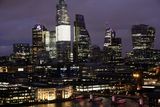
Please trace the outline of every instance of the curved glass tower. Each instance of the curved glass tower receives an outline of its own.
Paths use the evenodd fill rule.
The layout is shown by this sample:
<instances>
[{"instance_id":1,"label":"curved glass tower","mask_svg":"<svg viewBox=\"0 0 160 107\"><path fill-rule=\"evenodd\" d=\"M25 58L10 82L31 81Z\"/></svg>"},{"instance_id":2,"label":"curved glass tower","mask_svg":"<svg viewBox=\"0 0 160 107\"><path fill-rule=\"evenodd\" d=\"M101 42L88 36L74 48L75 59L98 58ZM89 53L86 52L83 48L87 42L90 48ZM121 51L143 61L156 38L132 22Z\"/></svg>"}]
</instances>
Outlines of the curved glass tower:
<instances>
[{"instance_id":1,"label":"curved glass tower","mask_svg":"<svg viewBox=\"0 0 160 107\"><path fill-rule=\"evenodd\" d=\"M74 23L74 51L73 49L74 57L74 62L84 62L88 61L88 59L90 56L90 43L91 45L90 41L91 43L90 39L90 36L87 29L86 29L84 17L83 15L77 14L76 17L76 19Z\"/></svg>"}]
</instances>

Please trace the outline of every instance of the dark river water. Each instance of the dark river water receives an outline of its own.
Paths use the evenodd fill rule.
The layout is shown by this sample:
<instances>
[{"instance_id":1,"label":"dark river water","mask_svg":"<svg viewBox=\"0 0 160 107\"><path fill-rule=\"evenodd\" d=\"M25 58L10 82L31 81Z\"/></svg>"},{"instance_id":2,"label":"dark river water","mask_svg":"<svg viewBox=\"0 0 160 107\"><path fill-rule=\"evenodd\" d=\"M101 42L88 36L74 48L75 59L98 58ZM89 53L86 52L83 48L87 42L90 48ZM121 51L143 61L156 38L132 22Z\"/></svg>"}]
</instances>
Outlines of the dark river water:
<instances>
[{"instance_id":1,"label":"dark river water","mask_svg":"<svg viewBox=\"0 0 160 107\"><path fill-rule=\"evenodd\" d=\"M111 100L106 98L101 98L103 99L102 102L89 102L89 99L81 100L78 101L78 100L69 101L61 103L44 104L35 105L29 106L27 107L115 107L113 106L111 106ZM139 107L138 103L134 101L127 99L127 101L126 99L127 103L121 105L115 106L117 107ZM144 107L148 107L146 104Z\"/></svg>"}]
</instances>

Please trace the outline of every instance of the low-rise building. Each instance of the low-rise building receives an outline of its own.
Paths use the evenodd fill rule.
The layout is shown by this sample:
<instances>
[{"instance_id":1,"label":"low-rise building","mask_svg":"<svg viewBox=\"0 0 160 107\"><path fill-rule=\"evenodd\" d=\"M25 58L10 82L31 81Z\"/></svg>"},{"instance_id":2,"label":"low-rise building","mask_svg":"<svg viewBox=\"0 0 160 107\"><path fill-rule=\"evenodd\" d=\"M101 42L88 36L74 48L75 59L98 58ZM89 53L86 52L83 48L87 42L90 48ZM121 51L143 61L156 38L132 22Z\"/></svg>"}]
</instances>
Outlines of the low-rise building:
<instances>
[{"instance_id":1,"label":"low-rise building","mask_svg":"<svg viewBox=\"0 0 160 107\"><path fill-rule=\"evenodd\" d=\"M41 102L45 102L43 101L48 102L49 101L60 100L67 99L71 98L71 97L73 94L73 87L71 86L65 86L63 87L54 87L56 88L50 87L49 88L47 87L39 88L39 86L36 90L36 95L35 93L36 99L36 101Z\"/></svg>"},{"instance_id":2,"label":"low-rise building","mask_svg":"<svg viewBox=\"0 0 160 107\"><path fill-rule=\"evenodd\" d=\"M26 86L24 86L20 84L14 84L4 83L0 83L0 105L16 104L18 104L31 103L35 101L35 92L34 88Z\"/></svg>"}]
</instances>

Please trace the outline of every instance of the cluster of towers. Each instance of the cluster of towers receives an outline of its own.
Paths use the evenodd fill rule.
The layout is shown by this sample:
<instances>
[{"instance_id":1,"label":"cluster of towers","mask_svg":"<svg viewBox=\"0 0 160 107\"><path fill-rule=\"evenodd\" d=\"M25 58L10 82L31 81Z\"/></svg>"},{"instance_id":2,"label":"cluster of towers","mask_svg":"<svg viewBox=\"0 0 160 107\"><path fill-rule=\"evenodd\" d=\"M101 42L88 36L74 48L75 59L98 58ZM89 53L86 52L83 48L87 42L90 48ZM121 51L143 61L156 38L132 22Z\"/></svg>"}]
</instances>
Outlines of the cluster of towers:
<instances>
[{"instance_id":1,"label":"cluster of towers","mask_svg":"<svg viewBox=\"0 0 160 107\"><path fill-rule=\"evenodd\" d=\"M56 7L57 7L56 18L56 26L54 31L49 31L42 25L35 25L33 29L32 30L32 57L34 62L37 62L37 60L42 59L41 61L43 61L43 58L48 58L55 59L59 62L70 62L74 60L75 62L79 61L83 61L87 59L89 57L90 49L90 39L89 34L86 28L84 18L82 15L76 15L76 19L74 23L74 40L73 47L72 49L71 31L71 27L70 18L68 14L67 7L67 5L64 0L59 0L59 2ZM72 50L73 48L73 52Z\"/></svg>"},{"instance_id":2,"label":"cluster of towers","mask_svg":"<svg viewBox=\"0 0 160 107\"><path fill-rule=\"evenodd\" d=\"M122 59L122 43L121 38L117 37L115 31L111 28L107 26L105 32L103 50L102 50L97 46L92 46L90 36L85 24L85 20L83 15L77 14L75 17L73 32L74 30L74 37L72 41L71 37L72 33L71 27L71 23L70 18L68 14L67 5L65 1L66 0L59 0L59 2L56 7L57 8L56 13L56 25L54 30L53 31L49 31L46 27L40 24L35 25L32 29L32 41L31 52L28 52L31 50L28 50L29 46L28 44L14 44L14 53L18 53L15 57L27 56L28 60L30 58L28 53L31 53L31 58L33 63L40 63L40 64L44 63L49 60L59 62L70 62L81 63L91 61L95 62L100 61L106 62L116 60ZM140 24L142 25L134 25L132 28L132 35L133 51L127 55L131 56L136 57L142 53L145 51L143 50L153 49L155 36L155 30L154 28L149 26L150 25L146 25ZM22 52L17 52L20 50ZM21 53L23 54L18 54Z\"/></svg>"}]
</instances>

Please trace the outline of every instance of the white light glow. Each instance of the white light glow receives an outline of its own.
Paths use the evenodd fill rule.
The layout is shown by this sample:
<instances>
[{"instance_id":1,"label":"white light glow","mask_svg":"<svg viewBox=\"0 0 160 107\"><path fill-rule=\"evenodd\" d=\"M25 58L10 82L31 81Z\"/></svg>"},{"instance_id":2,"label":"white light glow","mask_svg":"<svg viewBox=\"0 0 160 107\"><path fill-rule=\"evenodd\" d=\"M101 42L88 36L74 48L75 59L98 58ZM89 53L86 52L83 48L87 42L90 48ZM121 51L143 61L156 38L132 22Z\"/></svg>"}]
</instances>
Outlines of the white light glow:
<instances>
[{"instance_id":1,"label":"white light glow","mask_svg":"<svg viewBox=\"0 0 160 107\"><path fill-rule=\"evenodd\" d=\"M60 26L56 26L56 41L71 41L71 26L69 25L58 25Z\"/></svg>"},{"instance_id":2,"label":"white light glow","mask_svg":"<svg viewBox=\"0 0 160 107\"><path fill-rule=\"evenodd\" d=\"M20 72L25 70L23 69L25 68L18 68L18 72L19 70Z\"/></svg>"},{"instance_id":3,"label":"white light glow","mask_svg":"<svg viewBox=\"0 0 160 107\"><path fill-rule=\"evenodd\" d=\"M37 27L37 30L41 30L41 26L39 24Z\"/></svg>"},{"instance_id":4,"label":"white light glow","mask_svg":"<svg viewBox=\"0 0 160 107\"><path fill-rule=\"evenodd\" d=\"M46 31L45 34L45 43L46 51L49 51L50 50L49 46L50 42L50 35L49 31Z\"/></svg>"},{"instance_id":5,"label":"white light glow","mask_svg":"<svg viewBox=\"0 0 160 107\"><path fill-rule=\"evenodd\" d=\"M155 86L142 86L142 88L155 88Z\"/></svg>"}]
</instances>

